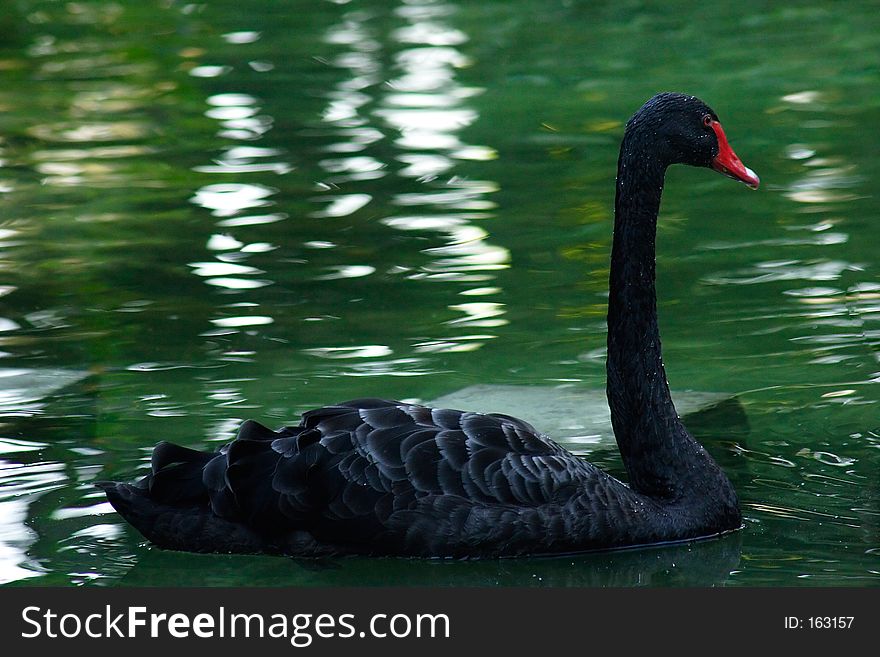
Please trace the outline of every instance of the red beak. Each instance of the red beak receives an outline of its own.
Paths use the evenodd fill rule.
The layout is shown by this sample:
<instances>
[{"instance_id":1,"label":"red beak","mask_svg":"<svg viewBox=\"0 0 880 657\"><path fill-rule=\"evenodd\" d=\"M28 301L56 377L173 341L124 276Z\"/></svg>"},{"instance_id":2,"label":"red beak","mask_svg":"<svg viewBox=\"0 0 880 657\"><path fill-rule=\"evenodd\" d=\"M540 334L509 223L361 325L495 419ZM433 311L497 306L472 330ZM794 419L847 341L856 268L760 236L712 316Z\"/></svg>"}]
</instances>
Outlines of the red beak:
<instances>
[{"instance_id":1,"label":"red beak","mask_svg":"<svg viewBox=\"0 0 880 657\"><path fill-rule=\"evenodd\" d=\"M760 180L756 173L742 163L729 144L720 122L712 120L710 124L716 135L719 148L717 156L712 160L711 168L727 176L744 183L752 189L758 189Z\"/></svg>"}]
</instances>

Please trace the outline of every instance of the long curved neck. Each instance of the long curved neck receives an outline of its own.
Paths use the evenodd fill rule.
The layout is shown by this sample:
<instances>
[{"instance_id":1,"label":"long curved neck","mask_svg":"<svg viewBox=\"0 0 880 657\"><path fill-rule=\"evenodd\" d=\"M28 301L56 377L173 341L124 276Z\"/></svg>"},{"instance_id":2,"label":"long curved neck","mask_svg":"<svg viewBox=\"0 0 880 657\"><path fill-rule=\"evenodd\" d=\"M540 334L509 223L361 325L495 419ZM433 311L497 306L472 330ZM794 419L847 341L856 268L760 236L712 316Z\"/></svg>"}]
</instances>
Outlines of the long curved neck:
<instances>
[{"instance_id":1,"label":"long curved neck","mask_svg":"<svg viewBox=\"0 0 880 657\"><path fill-rule=\"evenodd\" d=\"M691 478L689 471L701 449L680 422L671 398L663 364L657 318L655 280L655 249L656 229L666 165L650 155L650 148L640 148L637 139L629 132L621 147L618 171L608 313L607 392L613 427L632 488L644 494L666 498L675 497Z\"/></svg>"}]
</instances>

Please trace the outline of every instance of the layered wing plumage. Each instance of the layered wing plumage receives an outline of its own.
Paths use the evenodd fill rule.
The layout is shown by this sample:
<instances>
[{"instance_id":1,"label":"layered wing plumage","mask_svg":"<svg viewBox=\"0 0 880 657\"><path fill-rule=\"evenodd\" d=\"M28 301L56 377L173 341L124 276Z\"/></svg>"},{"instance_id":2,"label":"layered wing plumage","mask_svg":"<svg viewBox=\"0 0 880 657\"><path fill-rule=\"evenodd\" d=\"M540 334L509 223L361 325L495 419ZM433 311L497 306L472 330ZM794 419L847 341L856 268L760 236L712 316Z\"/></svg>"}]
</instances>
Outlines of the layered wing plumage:
<instances>
[{"instance_id":1,"label":"layered wing plumage","mask_svg":"<svg viewBox=\"0 0 880 657\"><path fill-rule=\"evenodd\" d=\"M296 553L341 552L448 556L513 554L542 545L547 551L562 550L575 533L583 534L585 504L608 508L609 496L630 494L626 487L562 448L524 421L504 415L474 413L374 399L359 399L306 412L299 426L273 431L251 420L243 424L235 441L211 455L164 443L155 448L151 473L138 486L145 496L178 518L144 527L127 518L155 543L167 543L155 526L175 526L177 548L187 520L180 513L210 513L213 526L198 528L202 534L249 530L257 547L242 550ZM630 499L622 504L630 510L636 502ZM610 508L621 506L620 498Z\"/></svg>"}]
</instances>

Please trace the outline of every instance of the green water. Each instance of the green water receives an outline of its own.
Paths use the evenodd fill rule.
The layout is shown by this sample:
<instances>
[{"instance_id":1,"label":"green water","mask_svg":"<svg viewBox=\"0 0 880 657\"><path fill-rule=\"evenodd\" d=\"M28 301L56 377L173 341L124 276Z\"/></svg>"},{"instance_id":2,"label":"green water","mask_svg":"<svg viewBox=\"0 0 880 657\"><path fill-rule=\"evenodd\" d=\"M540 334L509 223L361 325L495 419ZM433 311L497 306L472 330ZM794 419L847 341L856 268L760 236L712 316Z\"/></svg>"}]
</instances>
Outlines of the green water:
<instances>
[{"instance_id":1,"label":"green water","mask_svg":"<svg viewBox=\"0 0 880 657\"><path fill-rule=\"evenodd\" d=\"M0 50L0 583L47 584L828 585L880 584L880 268L877 256L880 14L874 2L737 3L375 0L14 1L3 4ZM604 387L604 319L617 148L625 119L660 89L694 92L717 110L736 152L763 180L757 193L708 171L678 167L669 171L658 237L659 308L667 370L672 388L737 396L691 427L731 476L746 516L744 531L714 542L570 558L456 563L365 559L312 563L278 558L167 553L151 548L108 507L90 481L138 476L160 438L215 449L249 416L280 427L309 407L366 395L426 401L478 383L597 390ZM621 477L624 472L612 444L573 439L562 443Z\"/></svg>"}]
</instances>

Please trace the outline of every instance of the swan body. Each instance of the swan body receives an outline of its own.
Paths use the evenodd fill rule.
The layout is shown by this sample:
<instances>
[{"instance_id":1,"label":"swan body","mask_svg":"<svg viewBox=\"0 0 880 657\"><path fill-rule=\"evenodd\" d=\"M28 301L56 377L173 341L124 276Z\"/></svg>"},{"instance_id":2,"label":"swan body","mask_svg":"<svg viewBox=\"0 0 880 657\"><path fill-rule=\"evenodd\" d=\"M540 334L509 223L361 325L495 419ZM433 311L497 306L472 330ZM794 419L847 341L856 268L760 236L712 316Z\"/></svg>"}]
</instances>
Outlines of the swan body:
<instances>
[{"instance_id":1,"label":"swan body","mask_svg":"<svg viewBox=\"0 0 880 657\"><path fill-rule=\"evenodd\" d=\"M628 485L567 451L524 421L505 415L468 412L376 399L360 399L305 412L299 425L273 431L253 421L244 422L236 439L213 454L161 442L153 451L151 473L135 484L100 482L113 506L150 541L164 548L201 552L240 552L314 556L348 554L470 558L569 553L702 538L737 529L742 525L736 493L727 477L704 448L685 430L672 402L661 358L654 283L654 238L665 169L674 162L709 167L756 188L759 179L733 154L714 112L693 96L665 93L651 98L627 123L618 168L608 319L607 393L614 431L629 480Z\"/></svg>"}]
</instances>

